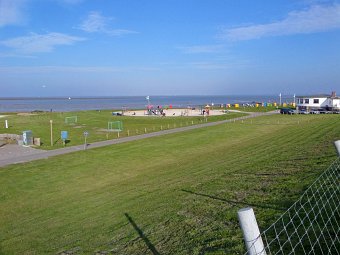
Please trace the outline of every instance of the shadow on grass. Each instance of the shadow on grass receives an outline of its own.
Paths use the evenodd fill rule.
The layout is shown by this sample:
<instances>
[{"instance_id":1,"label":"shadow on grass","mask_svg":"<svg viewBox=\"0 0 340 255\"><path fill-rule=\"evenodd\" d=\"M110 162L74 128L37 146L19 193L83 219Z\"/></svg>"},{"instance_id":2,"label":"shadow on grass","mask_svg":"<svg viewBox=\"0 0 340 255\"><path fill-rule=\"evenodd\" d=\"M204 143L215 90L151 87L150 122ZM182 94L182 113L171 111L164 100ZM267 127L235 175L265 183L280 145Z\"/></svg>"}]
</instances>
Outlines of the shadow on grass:
<instances>
[{"instance_id":1,"label":"shadow on grass","mask_svg":"<svg viewBox=\"0 0 340 255\"><path fill-rule=\"evenodd\" d=\"M148 236L145 236L143 232L134 221L129 215L130 214L126 213L124 214L130 223L134 228L138 234L143 240L149 249L152 253L154 255L160 255L160 254L155 247L147 237Z\"/></svg>"},{"instance_id":2,"label":"shadow on grass","mask_svg":"<svg viewBox=\"0 0 340 255\"><path fill-rule=\"evenodd\" d=\"M210 198L216 200L229 203L235 205L251 206L261 208L268 209L272 209L280 211L284 211L287 209L275 205L261 204L254 204L250 203L242 202L231 200L226 199L217 197L212 195L205 194L194 192L189 190L181 189L181 191L196 195Z\"/></svg>"}]
</instances>

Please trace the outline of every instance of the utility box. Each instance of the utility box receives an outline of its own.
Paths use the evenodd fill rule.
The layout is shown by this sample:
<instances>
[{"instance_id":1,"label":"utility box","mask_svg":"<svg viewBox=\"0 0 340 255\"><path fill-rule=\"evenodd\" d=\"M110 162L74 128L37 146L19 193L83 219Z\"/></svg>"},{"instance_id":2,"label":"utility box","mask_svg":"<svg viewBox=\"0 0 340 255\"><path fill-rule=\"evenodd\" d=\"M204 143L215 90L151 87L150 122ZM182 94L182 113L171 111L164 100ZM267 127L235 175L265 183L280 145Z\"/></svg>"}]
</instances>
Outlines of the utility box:
<instances>
[{"instance_id":1,"label":"utility box","mask_svg":"<svg viewBox=\"0 0 340 255\"><path fill-rule=\"evenodd\" d=\"M23 145L30 146L28 145L33 145L33 138L32 131L28 130L27 131L23 131Z\"/></svg>"}]
</instances>

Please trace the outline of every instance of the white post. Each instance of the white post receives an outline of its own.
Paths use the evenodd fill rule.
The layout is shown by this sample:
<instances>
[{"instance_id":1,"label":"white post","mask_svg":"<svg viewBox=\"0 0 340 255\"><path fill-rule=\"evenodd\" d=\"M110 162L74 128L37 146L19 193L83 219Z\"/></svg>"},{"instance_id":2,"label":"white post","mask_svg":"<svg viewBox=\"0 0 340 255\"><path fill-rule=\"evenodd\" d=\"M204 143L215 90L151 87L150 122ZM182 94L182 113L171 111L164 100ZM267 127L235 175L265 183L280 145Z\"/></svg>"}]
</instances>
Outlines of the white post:
<instances>
[{"instance_id":1,"label":"white post","mask_svg":"<svg viewBox=\"0 0 340 255\"><path fill-rule=\"evenodd\" d=\"M263 242L260 233L255 216L253 209L249 207L241 209L238 212L238 217L242 231L244 239L248 253L248 255L266 255Z\"/></svg>"},{"instance_id":2,"label":"white post","mask_svg":"<svg viewBox=\"0 0 340 255\"><path fill-rule=\"evenodd\" d=\"M5 128L8 129L8 120L5 120Z\"/></svg>"},{"instance_id":3,"label":"white post","mask_svg":"<svg viewBox=\"0 0 340 255\"><path fill-rule=\"evenodd\" d=\"M338 155L340 158L340 140L336 141L335 140L334 144L337 150Z\"/></svg>"},{"instance_id":4,"label":"white post","mask_svg":"<svg viewBox=\"0 0 340 255\"><path fill-rule=\"evenodd\" d=\"M51 146L53 146L53 120L50 120L50 134Z\"/></svg>"}]
</instances>

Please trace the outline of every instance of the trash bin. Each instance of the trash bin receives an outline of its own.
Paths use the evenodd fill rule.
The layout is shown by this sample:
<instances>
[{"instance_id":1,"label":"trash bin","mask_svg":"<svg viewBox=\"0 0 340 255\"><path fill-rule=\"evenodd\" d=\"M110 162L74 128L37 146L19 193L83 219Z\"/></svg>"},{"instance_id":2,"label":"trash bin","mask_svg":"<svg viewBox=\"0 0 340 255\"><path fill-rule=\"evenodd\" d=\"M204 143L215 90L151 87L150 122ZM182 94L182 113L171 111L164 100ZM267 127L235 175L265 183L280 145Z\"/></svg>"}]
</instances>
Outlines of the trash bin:
<instances>
[{"instance_id":1,"label":"trash bin","mask_svg":"<svg viewBox=\"0 0 340 255\"><path fill-rule=\"evenodd\" d=\"M23 131L23 145L30 146L28 145L33 145L33 138L32 131L28 130L27 131Z\"/></svg>"}]
</instances>

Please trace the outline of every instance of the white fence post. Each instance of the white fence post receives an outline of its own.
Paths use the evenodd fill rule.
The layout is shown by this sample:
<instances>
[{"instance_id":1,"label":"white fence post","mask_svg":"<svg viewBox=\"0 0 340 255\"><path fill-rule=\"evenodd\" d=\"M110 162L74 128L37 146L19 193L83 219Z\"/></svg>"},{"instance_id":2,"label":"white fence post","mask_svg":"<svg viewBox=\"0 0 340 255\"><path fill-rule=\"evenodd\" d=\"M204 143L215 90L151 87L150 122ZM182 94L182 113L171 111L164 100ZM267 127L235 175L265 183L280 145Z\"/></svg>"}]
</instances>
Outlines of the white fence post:
<instances>
[{"instance_id":1,"label":"white fence post","mask_svg":"<svg viewBox=\"0 0 340 255\"><path fill-rule=\"evenodd\" d=\"M334 144L337 150L338 155L340 158L340 140L336 141L335 140Z\"/></svg>"},{"instance_id":2,"label":"white fence post","mask_svg":"<svg viewBox=\"0 0 340 255\"><path fill-rule=\"evenodd\" d=\"M238 212L238 217L242 231L244 239L248 253L248 255L266 255L263 242L260 233L255 216L253 209L249 207L241 209Z\"/></svg>"}]
</instances>

